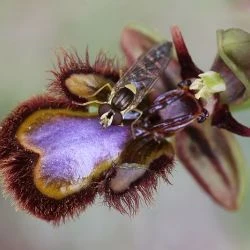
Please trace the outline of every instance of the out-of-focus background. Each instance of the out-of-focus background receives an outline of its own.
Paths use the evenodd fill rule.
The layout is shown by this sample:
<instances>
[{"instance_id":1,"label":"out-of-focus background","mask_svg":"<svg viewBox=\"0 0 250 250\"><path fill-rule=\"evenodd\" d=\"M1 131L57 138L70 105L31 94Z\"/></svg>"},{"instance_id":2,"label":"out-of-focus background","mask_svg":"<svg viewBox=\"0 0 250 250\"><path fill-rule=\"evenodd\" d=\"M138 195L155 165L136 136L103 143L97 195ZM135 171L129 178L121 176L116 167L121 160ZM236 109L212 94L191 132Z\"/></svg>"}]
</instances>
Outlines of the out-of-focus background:
<instances>
[{"instance_id":1,"label":"out-of-focus background","mask_svg":"<svg viewBox=\"0 0 250 250\"><path fill-rule=\"evenodd\" d=\"M46 71L51 69L56 57L54 53L59 47L70 48L76 48L78 52L83 54L87 45L93 59L101 47L112 56L117 54L121 55L119 48L119 37L123 26L134 21L154 29L167 37L171 36L168 28L175 23L180 26L194 59L200 67L206 70L211 64L216 53L216 30L221 28L238 27L250 31L250 1L216 0L205 1L197 0L156 0L152 1L142 0L70 0L45 0L41 1L29 0L0 0L0 118L2 118L20 102L34 95L43 91L51 75ZM90 208L77 219L59 227L54 227L46 223L14 209L11 205L11 201L0 198L0 250L59 250L112 249L161 250L250 250L250 186L247 187L248 191L242 208L239 212L231 213L224 210L216 205L201 191L192 178L180 164L173 173L173 186L161 184L152 207L142 207L137 217L131 218L121 215L117 212L102 206L100 202ZM239 138L250 169L249 140L244 138ZM246 123L250 124L249 110L237 114L237 118Z\"/></svg>"}]
</instances>

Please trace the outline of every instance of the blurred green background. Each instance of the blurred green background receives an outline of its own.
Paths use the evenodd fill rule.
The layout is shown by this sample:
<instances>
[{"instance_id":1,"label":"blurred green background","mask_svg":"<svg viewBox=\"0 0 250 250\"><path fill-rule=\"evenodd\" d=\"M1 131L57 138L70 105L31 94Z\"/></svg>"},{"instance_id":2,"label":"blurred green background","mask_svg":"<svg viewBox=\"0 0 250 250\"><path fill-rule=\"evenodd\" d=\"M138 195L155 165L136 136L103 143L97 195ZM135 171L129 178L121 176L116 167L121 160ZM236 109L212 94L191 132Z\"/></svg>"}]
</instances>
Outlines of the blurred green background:
<instances>
[{"instance_id":1,"label":"blurred green background","mask_svg":"<svg viewBox=\"0 0 250 250\"><path fill-rule=\"evenodd\" d=\"M168 38L170 34L169 27L175 23L180 26L194 59L200 67L206 70L211 64L216 53L216 30L221 28L238 27L250 31L250 5L249 1L212 0L208 1L192 0L188 1L172 0L156 0L152 1L134 0L70 0L42 1L20 0L1 0L0 5L0 118L4 117L20 102L34 95L43 91L51 76L47 71L51 69L55 58L55 51L59 48L76 48L81 55L88 44L92 59L100 49L104 49L110 55L121 55L119 48L119 37L122 29L127 23L136 22L151 27ZM235 213L230 213L215 205L200 189L182 166L178 165L173 174L173 186L161 184L153 206L149 207L143 206L137 216L130 218L121 215L117 212L102 206L100 202L90 208L77 219L57 228L12 208L10 200L0 199L0 250L45 250L67 250L104 249L171 250L250 250L250 186L247 187L248 191L242 209ZM250 168L250 156L249 152L250 141L244 138L239 139ZM241 121L250 124L249 110L236 115Z\"/></svg>"}]
</instances>

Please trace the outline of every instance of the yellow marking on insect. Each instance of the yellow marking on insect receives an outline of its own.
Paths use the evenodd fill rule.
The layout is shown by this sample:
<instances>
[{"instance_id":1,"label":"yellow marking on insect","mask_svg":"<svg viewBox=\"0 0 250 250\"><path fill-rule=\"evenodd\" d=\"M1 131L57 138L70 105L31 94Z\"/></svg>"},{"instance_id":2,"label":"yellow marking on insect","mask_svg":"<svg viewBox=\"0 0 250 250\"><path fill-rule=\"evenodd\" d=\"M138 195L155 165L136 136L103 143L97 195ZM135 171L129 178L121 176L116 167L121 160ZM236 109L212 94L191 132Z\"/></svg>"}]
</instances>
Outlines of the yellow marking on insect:
<instances>
[{"instance_id":1,"label":"yellow marking on insect","mask_svg":"<svg viewBox=\"0 0 250 250\"><path fill-rule=\"evenodd\" d=\"M125 87L132 91L133 94L136 94L137 90L135 84L131 83L127 84L126 83Z\"/></svg>"},{"instance_id":2,"label":"yellow marking on insect","mask_svg":"<svg viewBox=\"0 0 250 250\"><path fill-rule=\"evenodd\" d=\"M109 117L109 112L107 112L103 114L100 118L100 124L105 128L109 127L112 123L114 117L112 114L109 118L108 115Z\"/></svg>"},{"instance_id":3,"label":"yellow marking on insect","mask_svg":"<svg viewBox=\"0 0 250 250\"><path fill-rule=\"evenodd\" d=\"M190 88L191 90L195 90L199 91L195 94L195 96L197 99L203 98L207 100L207 99L211 98L212 95L216 93L222 92L226 90L226 85L224 80L219 73L212 71L207 71L207 72L200 74L199 73L199 78L195 79L191 85L190 84Z\"/></svg>"}]
</instances>

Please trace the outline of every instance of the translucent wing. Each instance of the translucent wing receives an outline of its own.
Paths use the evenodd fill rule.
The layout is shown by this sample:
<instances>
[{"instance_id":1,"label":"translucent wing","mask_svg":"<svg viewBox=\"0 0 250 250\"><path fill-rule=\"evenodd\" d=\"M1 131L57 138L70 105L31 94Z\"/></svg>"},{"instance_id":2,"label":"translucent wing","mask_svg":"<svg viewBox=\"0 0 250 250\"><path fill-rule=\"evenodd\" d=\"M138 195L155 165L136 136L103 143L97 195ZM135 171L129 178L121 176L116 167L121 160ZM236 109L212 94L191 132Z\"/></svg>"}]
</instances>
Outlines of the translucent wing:
<instances>
[{"instance_id":1,"label":"translucent wing","mask_svg":"<svg viewBox=\"0 0 250 250\"><path fill-rule=\"evenodd\" d=\"M136 86L136 90L135 100L136 104L140 103L149 90L151 89L158 78L163 69L165 69L167 65L170 60L172 49L172 42L165 42L155 46L150 50L139 58L128 70L116 84L114 87L114 90L117 91L122 88L128 83L132 83Z\"/></svg>"}]
</instances>

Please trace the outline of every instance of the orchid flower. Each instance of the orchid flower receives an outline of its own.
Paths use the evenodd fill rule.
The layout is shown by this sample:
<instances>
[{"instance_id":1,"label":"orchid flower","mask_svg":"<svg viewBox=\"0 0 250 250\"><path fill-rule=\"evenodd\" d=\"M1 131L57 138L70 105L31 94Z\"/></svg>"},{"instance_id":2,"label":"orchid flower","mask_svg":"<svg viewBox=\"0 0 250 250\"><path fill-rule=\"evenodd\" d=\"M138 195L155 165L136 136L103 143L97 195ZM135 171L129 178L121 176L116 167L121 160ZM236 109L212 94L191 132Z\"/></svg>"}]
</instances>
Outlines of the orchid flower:
<instances>
[{"instance_id":1,"label":"orchid flower","mask_svg":"<svg viewBox=\"0 0 250 250\"><path fill-rule=\"evenodd\" d=\"M172 32L177 58L173 57L165 71L153 89L141 104L141 109L146 111L136 129L137 137L132 137L130 121L121 126L113 126L103 129L99 123L96 105L82 106L77 104L96 99L104 101L109 93L103 91L93 96L96 91L107 82L114 85L119 79L120 71L124 71L134 63L139 56L164 39L138 27L128 26L122 31L121 44L127 63L121 67L115 59L108 59L102 52L91 65L87 51L84 60L75 53L62 52L58 59L58 65L52 72L54 77L45 94L34 97L22 103L0 124L0 168L3 179L5 193L12 196L18 207L39 218L57 224L77 215L93 204L98 194L105 204L131 216L136 213L142 200L148 205L152 200L160 179L170 183L169 177L173 171L175 154L204 190L218 203L227 209L234 210L240 206L244 184L243 179L244 161L237 143L232 133L249 136L249 129L235 120L230 113L230 106L246 106L248 102L249 65L248 60L250 34L237 29L217 32L219 51L211 70L204 73L193 62L188 52L179 29L175 27ZM177 84L185 80L191 80L190 91L194 91L193 100L208 111L209 118L204 123L199 123L194 119L170 134L164 134L156 138L154 129L146 135L141 135L141 130L148 129L139 125L148 119L147 111L154 109L156 100L166 93L176 90ZM174 100L167 108L167 112L161 112L161 108L154 113L158 115L158 120L154 121L149 117L153 127L158 123L164 123L168 116L182 112L192 112L194 106L190 106L190 100ZM206 98L205 102L197 99Z\"/></svg>"}]
</instances>

